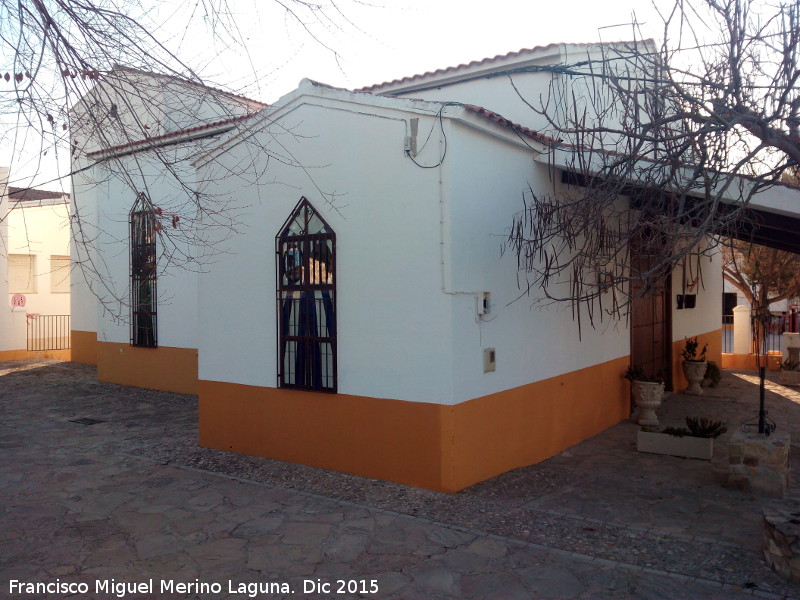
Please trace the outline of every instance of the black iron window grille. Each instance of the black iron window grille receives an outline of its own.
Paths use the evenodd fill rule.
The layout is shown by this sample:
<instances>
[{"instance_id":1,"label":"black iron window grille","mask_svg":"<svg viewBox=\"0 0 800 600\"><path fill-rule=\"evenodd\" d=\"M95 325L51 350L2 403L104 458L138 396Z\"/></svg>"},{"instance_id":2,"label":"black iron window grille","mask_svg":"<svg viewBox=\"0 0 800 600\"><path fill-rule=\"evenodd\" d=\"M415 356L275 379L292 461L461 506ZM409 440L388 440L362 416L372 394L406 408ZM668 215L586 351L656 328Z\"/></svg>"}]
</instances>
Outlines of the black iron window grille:
<instances>
[{"instance_id":1,"label":"black iron window grille","mask_svg":"<svg viewBox=\"0 0 800 600\"><path fill-rule=\"evenodd\" d=\"M130 345L157 348L157 258L156 239L158 225L154 209L148 197L140 192L130 213L130 267L131 289L131 316Z\"/></svg>"},{"instance_id":2,"label":"black iron window grille","mask_svg":"<svg viewBox=\"0 0 800 600\"><path fill-rule=\"evenodd\" d=\"M278 355L278 381L280 387L301 389L333 393L337 390L336 327L335 269L335 234L304 196L276 236L277 274Z\"/></svg>"}]
</instances>

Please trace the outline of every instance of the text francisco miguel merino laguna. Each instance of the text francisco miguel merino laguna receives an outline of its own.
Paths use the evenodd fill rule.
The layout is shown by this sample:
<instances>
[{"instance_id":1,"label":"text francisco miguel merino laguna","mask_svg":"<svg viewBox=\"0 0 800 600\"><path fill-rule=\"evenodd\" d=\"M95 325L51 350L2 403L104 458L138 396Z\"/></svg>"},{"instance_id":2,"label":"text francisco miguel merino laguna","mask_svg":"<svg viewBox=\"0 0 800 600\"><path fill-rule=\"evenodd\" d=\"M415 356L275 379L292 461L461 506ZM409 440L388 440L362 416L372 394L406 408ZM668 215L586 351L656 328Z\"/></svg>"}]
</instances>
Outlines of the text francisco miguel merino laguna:
<instances>
[{"instance_id":1,"label":"text francisco miguel merino laguna","mask_svg":"<svg viewBox=\"0 0 800 600\"><path fill-rule=\"evenodd\" d=\"M287 582L259 582L251 583L228 581L224 584L215 582L201 582L198 578L190 582L167 580L149 580L137 582L118 581L114 579L96 580L93 586L84 582L70 582L58 580L47 582L29 582L12 579L9 582L9 593L21 595L36 594L86 594L92 591L96 594L105 593L122 599L129 594L179 593L186 594L218 594L224 591L230 594L241 594L252 598L264 594L290 594L301 590L293 590ZM303 579L301 585L303 594L374 594L378 592L377 579L340 579L333 581L326 581L319 579Z\"/></svg>"}]
</instances>

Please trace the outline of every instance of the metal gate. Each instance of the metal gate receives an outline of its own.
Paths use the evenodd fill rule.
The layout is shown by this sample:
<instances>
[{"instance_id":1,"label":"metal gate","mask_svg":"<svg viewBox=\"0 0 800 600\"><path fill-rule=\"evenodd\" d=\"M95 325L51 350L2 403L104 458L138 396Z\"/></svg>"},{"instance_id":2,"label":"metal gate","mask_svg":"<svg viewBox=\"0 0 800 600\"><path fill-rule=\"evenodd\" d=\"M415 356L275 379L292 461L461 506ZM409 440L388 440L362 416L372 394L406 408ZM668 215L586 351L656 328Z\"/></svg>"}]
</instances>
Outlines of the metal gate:
<instances>
[{"instance_id":1,"label":"metal gate","mask_svg":"<svg viewBox=\"0 0 800 600\"><path fill-rule=\"evenodd\" d=\"M70 315L44 315L28 314L27 319L27 351L61 350L70 349Z\"/></svg>"}]
</instances>

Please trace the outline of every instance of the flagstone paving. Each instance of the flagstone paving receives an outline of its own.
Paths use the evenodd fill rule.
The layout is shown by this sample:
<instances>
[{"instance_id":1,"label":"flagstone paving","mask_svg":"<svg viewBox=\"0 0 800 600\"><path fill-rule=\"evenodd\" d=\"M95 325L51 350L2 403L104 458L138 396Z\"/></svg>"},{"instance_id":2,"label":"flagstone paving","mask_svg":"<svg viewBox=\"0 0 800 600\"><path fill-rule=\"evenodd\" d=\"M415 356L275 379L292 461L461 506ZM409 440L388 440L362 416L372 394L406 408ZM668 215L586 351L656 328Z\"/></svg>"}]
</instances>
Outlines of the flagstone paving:
<instances>
[{"instance_id":1,"label":"flagstone paving","mask_svg":"<svg viewBox=\"0 0 800 600\"><path fill-rule=\"evenodd\" d=\"M761 510L772 502L800 501L796 481L786 501L767 500L724 487L724 437L720 439L713 463L642 454L635 451L635 424L625 422L540 464L511 472L452 495L253 457L247 457L196 447L196 398L97 382L93 367L33 359L0 365L0 596L26 598L117 598L109 584L153 584L153 591L123 596L193 598L432 598L800 598L800 585L784 582L767 567L761 555ZM757 410L757 383L753 374L725 372L722 385L701 398L672 395L659 412L663 422L678 422L686 414L725 419L731 430ZM771 418L800 442L800 394L770 381L766 395ZM10 581L87 585L86 593L11 593ZM103 421L88 425L72 422L83 417ZM159 589L171 581L173 594ZM246 586L271 584L267 590Z\"/></svg>"}]
</instances>

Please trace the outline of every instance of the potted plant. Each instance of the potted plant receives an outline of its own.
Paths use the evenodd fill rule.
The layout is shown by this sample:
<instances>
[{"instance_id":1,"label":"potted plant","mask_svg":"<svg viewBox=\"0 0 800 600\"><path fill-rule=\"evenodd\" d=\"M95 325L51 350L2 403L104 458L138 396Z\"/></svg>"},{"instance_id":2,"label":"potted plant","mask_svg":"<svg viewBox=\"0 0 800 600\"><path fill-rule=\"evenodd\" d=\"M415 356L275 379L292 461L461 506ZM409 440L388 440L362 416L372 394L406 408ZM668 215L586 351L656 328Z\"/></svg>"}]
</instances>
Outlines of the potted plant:
<instances>
[{"instance_id":1,"label":"potted plant","mask_svg":"<svg viewBox=\"0 0 800 600\"><path fill-rule=\"evenodd\" d=\"M655 411L661 404L664 393L664 382L660 372L652 376L647 375L641 365L630 365L623 377L631 382L631 392L635 404L639 409L638 425L658 425L659 421Z\"/></svg>"},{"instance_id":2,"label":"potted plant","mask_svg":"<svg viewBox=\"0 0 800 600\"><path fill-rule=\"evenodd\" d=\"M707 366L702 385L704 387L716 387L719 383L721 379L721 371L718 365L713 361L707 361Z\"/></svg>"},{"instance_id":3,"label":"potted plant","mask_svg":"<svg viewBox=\"0 0 800 600\"><path fill-rule=\"evenodd\" d=\"M779 363L780 371L780 380L784 385L793 386L800 385L800 362L794 360L788 359Z\"/></svg>"},{"instance_id":4,"label":"potted plant","mask_svg":"<svg viewBox=\"0 0 800 600\"><path fill-rule=\"evenodd\" d=\"M661 429L650 427L642 427L637 436L637 451L706 460L711 460L713 456L713 441L722 434L726 432L727 428L723 422L701 417L685 417L686 427L668 427Z\"/></svg>"},{"instance_id":5,"label":"potted plant","mask_svg":"<svg viewBox=\"0 0 800 600\"><path fill-rule=\"evenodd\" d=\"M683 373L690 386L684 392L691 395L702 395L703 391L700 385L705 375L707 367L706 354L707 348L707 344L703 346L702 350L698 353L699 344L697 338L687 338L681 354L683 358L682 367Z\"/></svg>"}]
</instances>

